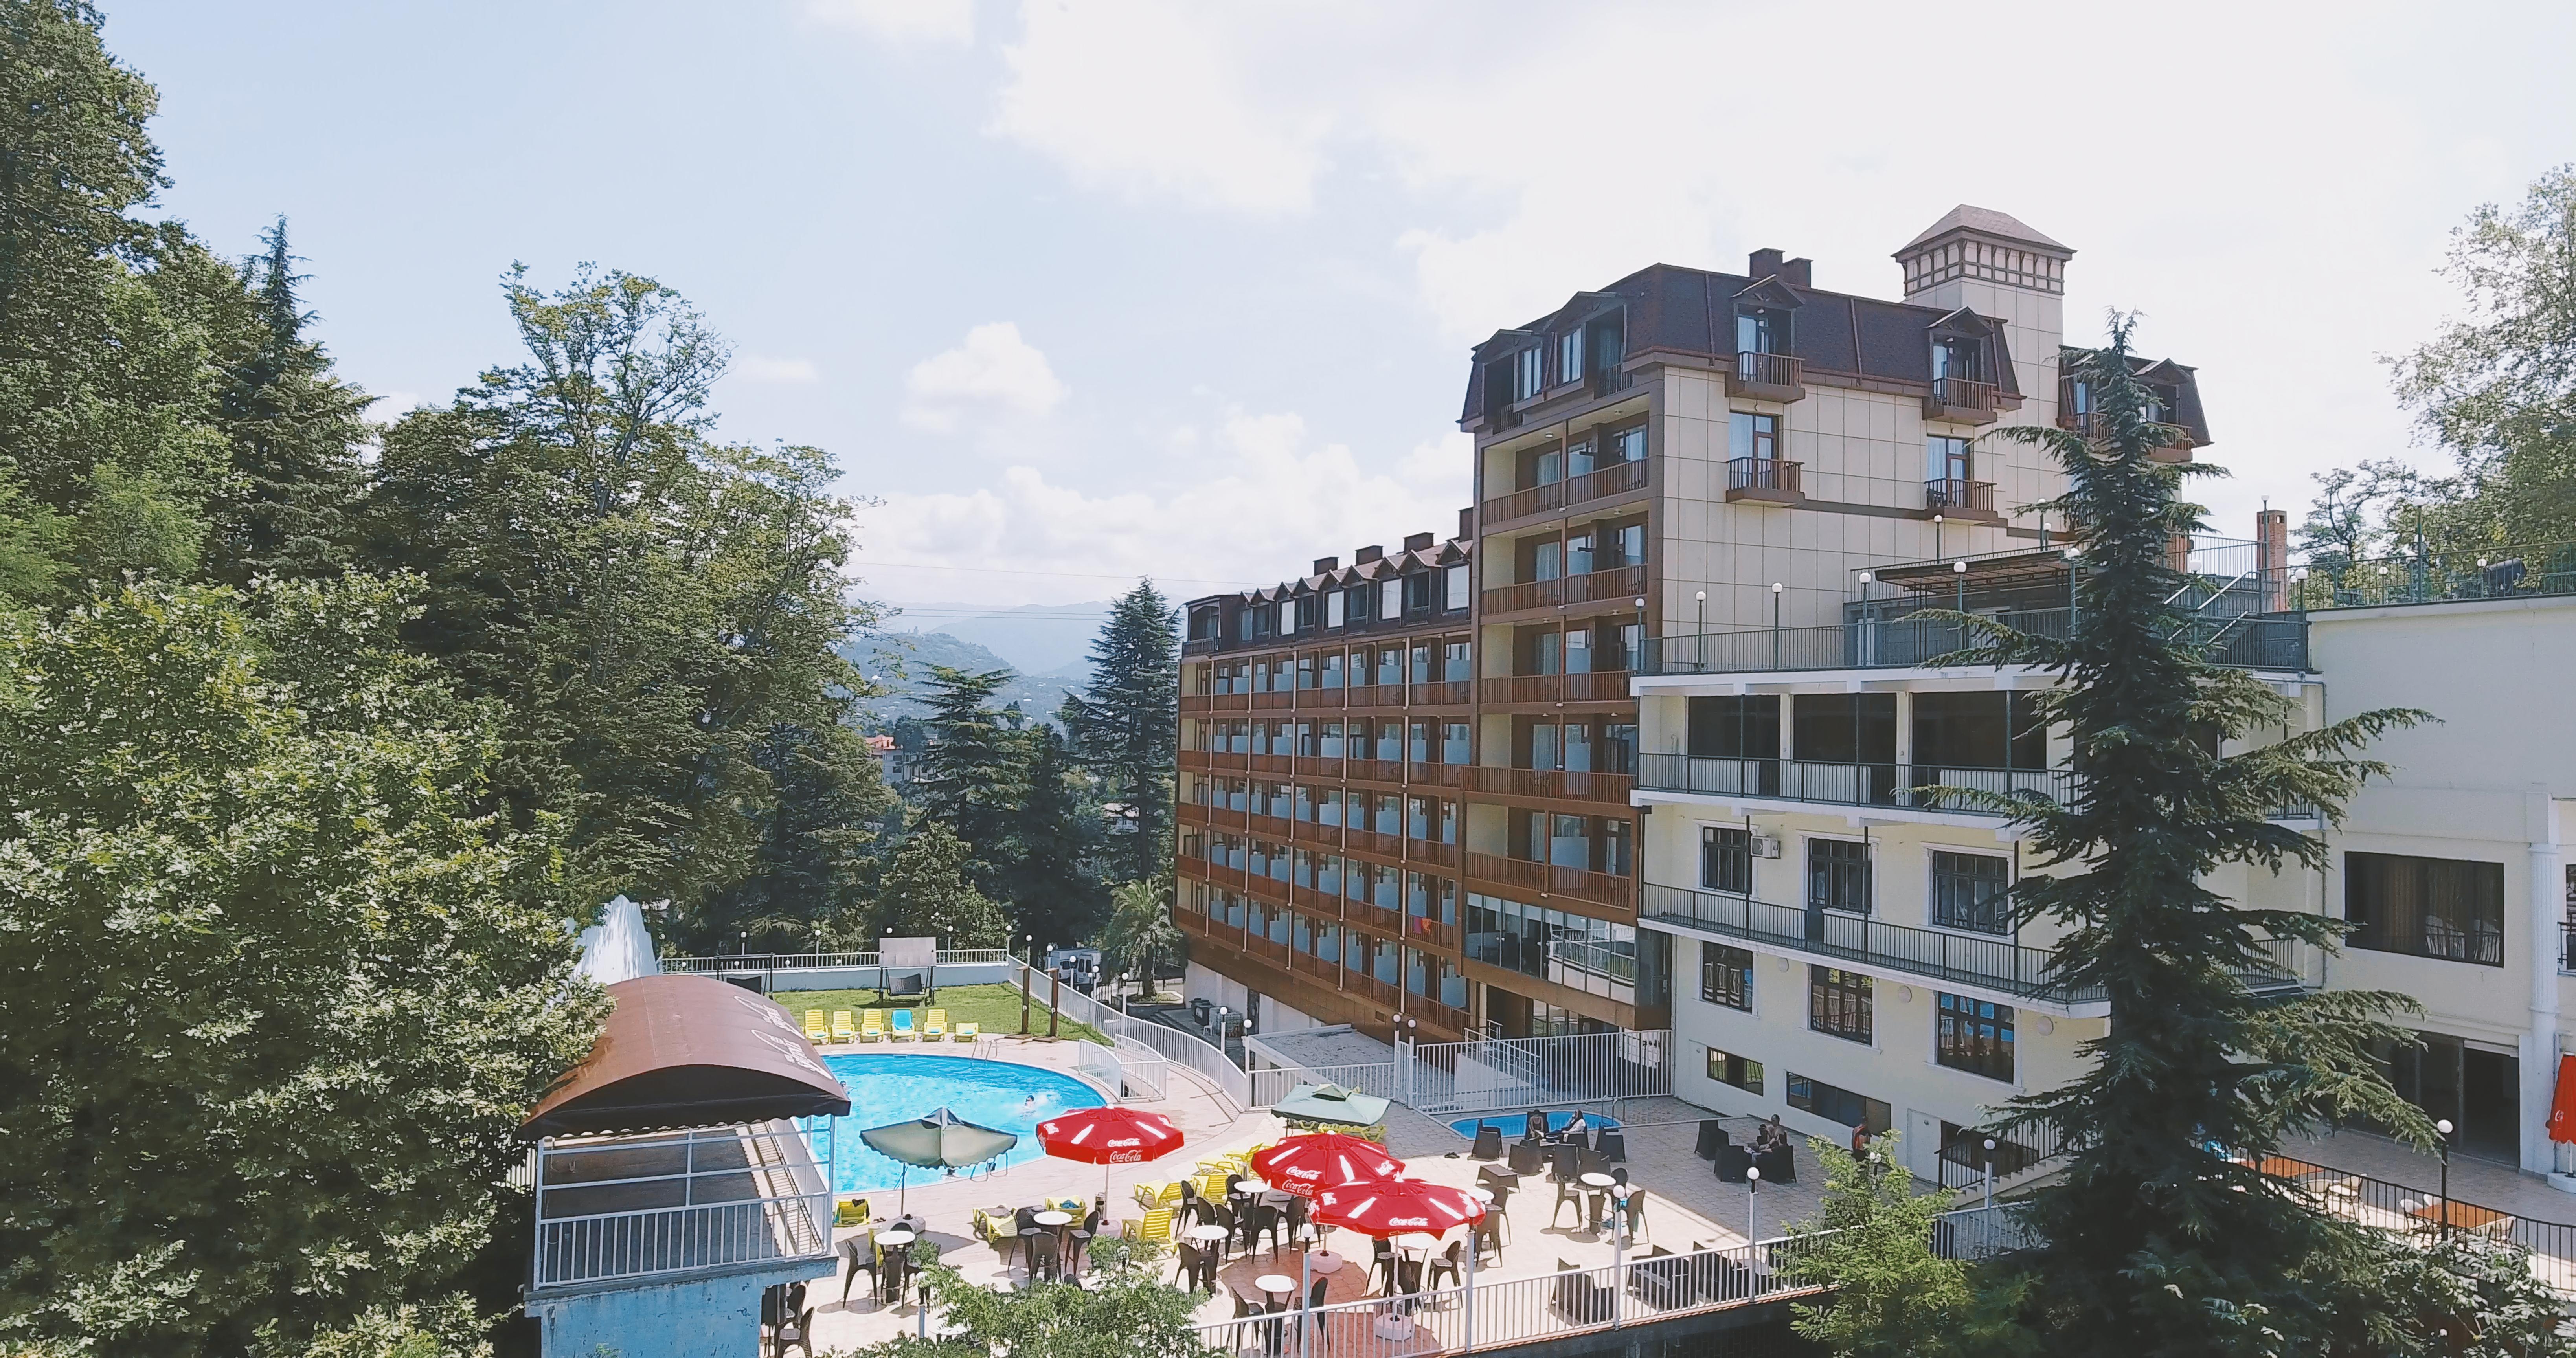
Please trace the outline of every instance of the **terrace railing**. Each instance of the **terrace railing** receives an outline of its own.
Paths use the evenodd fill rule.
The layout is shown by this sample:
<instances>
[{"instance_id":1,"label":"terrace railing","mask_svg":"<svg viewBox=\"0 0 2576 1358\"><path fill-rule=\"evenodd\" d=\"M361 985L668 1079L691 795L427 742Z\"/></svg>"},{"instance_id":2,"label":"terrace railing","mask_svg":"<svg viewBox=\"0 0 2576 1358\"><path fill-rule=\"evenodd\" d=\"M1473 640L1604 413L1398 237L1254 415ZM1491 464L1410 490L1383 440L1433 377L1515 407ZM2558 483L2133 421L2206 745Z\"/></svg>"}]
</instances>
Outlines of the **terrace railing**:
<instances>
[{"instance_id":1,"label":"terrace railing","mask_svg":"<svg viewBox=\"0 0 2576 1358\"><path fill-rule=\"evenodd\" d=\"M2311 560L2299 578L2288 582L2286 606L2314 611L2408 604L2530 598L2576 594L2576 541L2420 551L2350 562Z\"/></svg>"},{"instance_id":2,"label":"terrace railing","mask_svg":"<svg viewBox=\"0 0 2576 1358\"><path fill-rule=\"evenodd\" d=\"M1162 1024L1129 1016L1073 988L1042 986L1047 974L1023 966L1013 969L1014 984L1039 1004L1053 999L1061 1016L1084 1024L1112 1037L1124 1067L1132 1072L1150 1072L1156 1087L1169 1091L1164 1073L1174 1066L1182 1067L1213 1089L1239 1112L1255 1107L1249 1075L1229 1057L1201 1039ZM1148 1056L1162 1062L1158 1070Z\"/></svg>"},{"instance_id":3,"label":"terrace railing","mask_svg":"<svg viewBox=\"0 0 2576 1358\"><path fill-rule=\"evenodd\" d=\"M658 960L665 973L712 974L810 969L878 968L881 955L875 951L790 954L739 954L703 957L667 957ZM936 953L936 966L1005 964L1017 959L1005 949L978 949L974 950L941 950Z\"/></svg>"},{"instance_id":4,"label":"terrace railing","mask_svg":"<svg viewBox=\"0 0 2576 1358\"><path fill-rule=\"evenodd\" d=\"M1636 672L1652 676L1882 668L1915 668L1947 663L1947 658L1981 641L1957 619L1910 613L1893 617L1862 617L1831 625L1738 630L1644 639ZM2185 640L2201 649L2209 662L2230 667L2300 671L2307 667L2307 623L2302 616L2238 615L2193 617L2185 624ZM2011 611L1992 615L1994 620L2033 636L2065 640L2075 619L2074 609L2057 608Z\"/></svg>"},{"instance_id":5,"label":"terrace railing","mask_svg":"<svg viewBox=\"0 0 2576 1358\"><path fill-rule=\"evenodd\" d=\"M1668 1029L1623 1032L1514 1039L1477 1038L1455 1043L1422 1043L1398 1054L1399 1102L1427 1114L1611 1101L1671 1094L1673 1041Z\"/></svg>"},{"instance_id":6,"label":"terrace railing","mask_svg":"<svg viewBox=\"0 0 2576 1358\"><path fill-rule=\"evenodd\" d=\"M1638 787L1647 790L1718 796L1758 797L1842 805L1902 806L1934 811L2008 815L2012 813L1959 790L2065 806L2072 803L2079 789L2078 776L2069 770L2015 770L1915 763L1847 763L1766 758L1732 758L1647 753L1639 758Z\"/></svg>"},{"instance_id":7,"label":"terrace railing","mask_svg":"<svg viewBox=\"0 0 2576 1358\"><path fill-rule=\"evenodd\" d=\"M1707 932L1790 948L1801 954L1883 968L1930 979L1973 985L2023 998L2067 1004L2100 1003L2108 997L2098 986L2070 990L2056 978L2057 954L2047 949L2023 946L2008 937L1989 937L1896 924L1861 915L1767 903L1739 896L1648 883L1641 889L1640 920L1662 919Z\"/></svg>"},{"instance_id":8,"label":"terrace railing","mask_svg":"<svg viewBox=\"0 0 2576 1358\"><path fill-rule=\"evenodd\" d=\"M832 1198L827 1169L814 1158L812 1136L826 1135L779 1120L741 1127L708 1128L650 1135L551 1139L540 1144L534 1156L535 1242L531 1284L538 1291L652 1276L714 1271L761 1263L830 1259Z\"/></svg>"}]
</instances>

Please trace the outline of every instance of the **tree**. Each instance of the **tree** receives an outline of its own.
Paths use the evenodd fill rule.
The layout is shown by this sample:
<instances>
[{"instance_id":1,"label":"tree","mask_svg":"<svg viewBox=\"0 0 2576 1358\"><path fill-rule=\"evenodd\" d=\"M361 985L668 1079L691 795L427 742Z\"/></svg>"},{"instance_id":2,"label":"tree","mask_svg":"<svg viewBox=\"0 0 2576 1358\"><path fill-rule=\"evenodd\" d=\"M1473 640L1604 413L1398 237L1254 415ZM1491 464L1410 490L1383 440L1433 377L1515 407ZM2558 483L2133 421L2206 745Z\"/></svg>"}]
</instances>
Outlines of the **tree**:
<instances>
[{"instance_id":1,"label":"tree","mask_svg":"<svg viewBox=\"0 0 2576 1358\"><path fill-rule=\"evenodd\" d=\"M912 766L910 789L924 820L943 824L972 849L979 882L998 890L1008 823L1028 792L1025 742L990 701L1013 674L1006 669L972 673L946 666L930 666L930 691L923 699L930 712L923 722L924 743Z\"/></svg>"},{"instance_id":2,"label":"tree","mask_svg":"<svg viewBox=\"0 0 2576 1358\"><path fill-rule=\"evenodd\" d=\"M449 701L431 668L394 645L406 598L386 583L270 585L245 596L201 586L136 585L52 616L19 614L0 641L0 810L9 829L0 857L0 1124L0 1348L46 1338L177 1355L242 1353L261 1333L293 1339L377 1308L437 1301L497 1229L525 1229L494 1188L521 1156L514 1126L555 1078L585 1054L601 1010L597 990L571 984L570 898L543 833L519 835L471 811L494 751L485 710Z\"/></svg>"},{"instance_id":3,"label":"tree","mask_svg":"<svg viewBox=\"0 0 2576 1358\"><path fill-rule=\"evenodd\" d=\"M936 936L947 949L987 949L1007 947L1011 931L1001 908L975 888L966 876L967 845L944 823L932 822L921 825L899 846L885 875L868 934L842 939L846 943L863 945L887 932L907 937Z\"/></svg>"},{"instance_id":4,"label":"tree","mask_svg":"<svg viewBox=\"0 0 2576 1358\"><path fill-rule=\"evenodd\" d=\"M1811 1143L1825 1170L1826 1185L1820 1213L1790 1230L1799 1247L1789 1252L1788 1274L1796 1281L1834 1285L1833 1297L1822 1305L1796 1305L1795 1331L1837 1354L1866 1358L1994 1358L2030 1350L2031 1333L2011 1322L2008 1292L1982 1294L1972 1286L1969 1265L1939 1256L1933 1248L1938 1217L1951 1206L1946 1190L1917 1194L1895 1151L1897 1135L1877 1137L1863 1158L1825 1140Z\"/></svg>"},{"instance_id":5,"label":"tree","mask_svg":"<svg viewBox=\"0 0 2576 1358\"><path fill-rule=\"evenodd\" d=\"M2041 444L2064 466L2070 489L2053 504L2083 546L2076 623L2066 640L2027 636L1988 622L1980 660L2037 666L2059 681L2037 696L2042 718L2068 728L2085 783L2073 804L2008 803L2040 852L2040 872L2024 876L2011 896L2018 921L2052 918L2064 927L2056 981L2109 998L2108 1034L2084 1044L2088 1073L2064 1087L2013 1100L2014 1121L2053 1124L2071 1155L2063 1179L2034 1198L2035 1220L2050 1244L2030 1268L2028 1317L2056 1354L2209 1354L2275 1352L2319 1339L2315 1297L2371 1270L2364 1228L2321 1213L2251 1168L2290 1131L2321 1122L2371 1121L2416 1140L2430 1139L2424 1116L2391 1090L2371 1049L2413 1040L2385 1016L2413 1008L2402 996L2358 991L2258 997L2240 977L2265 965L2272 938L2333 950L2345 923L2305 913L2239 907L2203 885L2220 863L2323 866L2323 843L2269 819L2272 807L2309 802L2335 821L2364 778L2384 770L2355 752L2377 734L2423 715L2384 709L2290 736L2291 703L2249 675L2215 666L2193 647L2167 542L2199 528L2200 508L2177 498L2181 477L2210 469L2152 461L2173 430L2144 419L2149 394L2129 370L2129 322L2114 316L2110 345L2083 358L2078 373L2101 398L2095 439L2028 425L1991 436Z\"/></svg>"},{"instance_id":6,"label":"tree","mask_svg":"<svg viewBox=\"0 0 2576 1358\"><path fill-rule=\"evenodd\" d=\"M2396 504L2421 497L2424 480L2414 470L2392 459L2365 460L2353 468L2338 468L2313 475L2319 495L2292 536L2309 565L2338 578L2356 564L2384 553L2391 544L2393 525L2389 518Z\"/></svg>"},{"instance_id":7,"label":"tree","mask_svg":"<svg viewBox=\"0 0 2576 1358\"><path fill-rule=\"evenodd\" d=\"M1195 1330L1196 1294L1165 1285L1149 1250L1132 1250L1112 1238L1093 1241L1093 1266L1083 1287L1047 1286L997 1291L969 1282L952 1267L934 1264L924 1271L924 1282L948 1322L962 1332L943 1341L900 1340L857 1350L850 1358L984 1358L996 1352L1035 1358L1221 1358L1224 1351L1201 1343Z\"/></svg>"},{"instance_id":8,"label":"tree","mask_svg":"<svg viewBox=\"0 0 2576 1358\"><path fill-rule=\"evenodd\" d=\"M1146 579L1117 601L1092 646L1092 679L1063 707L1063 719L1076 751L1108 784L1110 798L1134 809L1137 835L1120 837L1114 880L1131 881L1157 877L1169 861L1172 789L1178 742L1178 627L1176 610Z\"/></svg>"},{"instance_id":9,"label":"tree","mask_svg":"<svg viewBox=\"0 0 2576 1358\"><path fill-rule=\"evenodd\" d=\"M1039 943L1067 944L1090 937L1100 924L1106 897L1091 864L1102 836L1097 809L1086 805L1075 787L1080 776L1069 765L1064 740L1053 728L1040 724L1021 732L1018 738L1027 752L1026 793L1007 821L1007 865L1001 874L1015 932L1034 936Z\"/></svg>"},{"instance_id":10,"label":"tree","mask_svg":"<svg viewBox=\"0 0 2576 1358\"><path fill-rule=\"evenodd\" d=\"M748 872L741 880L716 887L704 912L713 930L731 929L754 952L806 952L821 932L865 902L878 827L893 800L860 733L838 724L814 730L780 721L749 754L775 790L774 800L751 813L756 842Z\"/></svg>"},{"instance_id":11,"label":"tree","mask_svg":"<svg viewBox=\"0 0 2576 1358\"><path fill-rule=\"evenodd\" d=\"M1103 931L1102 949L1115 967L1138 977L1148 995L1153 991L1155 980L1171 971L1166 964L1178 958L1184 945L1182 934L1170 917L1172 878L1166 877L1122 883L1112 891L1110 917Z\"/></svg>"},{"instance_id":12,"label":"tree","mask_svg":"<svg viewBox=\"0 0 2576 1358\"><path fill-rule=\"evenodd\" d=\"M2399 399L2416 410L2421 428L2458 458L2462 474L2458 493L2448 501L2462 535L2499 544L2536 545L2576 539L2576 164L2542 174L2514 209L2483 204L2454 235L2444 272L2464 292L2471 313L2410 354L2388 359Z\"/></svg>"}]
</instances>

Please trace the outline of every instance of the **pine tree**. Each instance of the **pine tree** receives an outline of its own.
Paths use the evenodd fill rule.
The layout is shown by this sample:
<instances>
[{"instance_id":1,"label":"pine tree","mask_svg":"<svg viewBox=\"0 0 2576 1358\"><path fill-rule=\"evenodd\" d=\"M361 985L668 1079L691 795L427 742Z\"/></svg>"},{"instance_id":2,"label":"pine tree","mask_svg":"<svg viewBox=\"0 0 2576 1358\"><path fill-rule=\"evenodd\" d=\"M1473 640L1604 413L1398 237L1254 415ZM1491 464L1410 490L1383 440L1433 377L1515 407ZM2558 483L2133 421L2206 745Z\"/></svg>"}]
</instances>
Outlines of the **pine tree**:
<instances>
[{"instance_id":1,"label":"pine tree","mask_svg":"<svg viewBox=\"0 0 2576 1358\"><path fill-rule=\"evenodd\" d=\"M864 901L878 826L892 801L860 733L839 724L816 729L783 722L775 725L749 756L775 789L775 801L752 812L758 841L745 877L716 891L694 921L700 926L675 941L685 948L705 949L746 936L749 951L802 952Z\"/></svg>"},{"instance_id":2,"label":"pine tree","mask_svg":"<svg viewBox=\"0 0 2576 1358\"><path fill-rule=\"evenodd\" d=\"M1092 646L1092 677L1079 694L1068 698L1061 713L1077 753L1108 785L1109 798L1133 809L1137 835L1120 835L1113 880L1130 881L1156 877L1168 860L1172 790L1178 733L1178 628L1176 611L1147 579L1117 601Z\"/></svg>"},{"instance_id":3,"label":"pine tree","mask_svg":"<svg viewBox=\"0 0 2576 1358\"><path fill-rule=\"evenodd\" d=\"M1040 723L1019 736L1028 751L1026 794L1009 821L1008 865L1002 886L1011 906L1015 933L1031 935L1041 944L1064 945L1090 937L1102 921L1107 895L1096 875L1093 862L1102 839L1096 810L1086 805L1075 789L1079 774L1070 767L1065 741L1054 729Z\"/></svg>"},{"instance_id":4,"label":"pine tree","mask_svg":"<svg viewBox=\"0 0 2576 1358\"><path fill-rule=\"evenodd\" d=\"M2250 1167L2287 1133L2320 1123L2368 1120L2420 1141L2431 1135L2422 1114L2396 1096L2372 1056L2373 1044L2411 1041L2385 1015L2414 1008L2402 996L2354 991L2258 997L2240 977L2266 963L2273 938L2329 950L2342 940L2343 922L2300 912L2241 908L2203 885L2221 863L2323 866L2323 842L2268 819L2273 807L2312 802L2334 820L2363 780L2385 770L2355 753L2373 736L2423 715L2389 709L2273 739L2295 717L2292 703L2247 674L2214 666L2191 646L2168 540L2201 527L2199 507L2177 499L2180 478L2210 469L2151 460L2173 431L2143 418L2148 394L2129 371L2129 322L2115 316L2110 344L2084 359L2080 373L2102 401L2096 440L2030 425L1993 436L2040 444L2063 464L2071 488L2053 504L2081 544L2076 627L2063 642L1994 629L1980 659L2035 666L2059 678L2038 700L2045 719L2069 728L2085 789L2071 806L2017 805L2050 874L2024 876L2013 897L2020 922L2049 917L2064 926L2058 983L2109 996L2108 1034L2086 1044L2087 1074L2065 1087L2015 1100L2015 1117L2055 1126L2072 1155L2061 1182L2039 1193L2033 1210L2050 1244L2031 1265L2028 1315L2053 1354L2200 1355L2299 1351L2318 1343L2330 1308L2374 1305L2378 1269L2363 1228L2318 1211ZM2236 754L2215 754L2219 741L2258 741Z\"/></svg>"},{"instance_id":5,"label":"pine tree","mask_svg":"<svg viewBox=\"0 0 2576 1358\"><path fill-rule=\"evenodd\" d=\"M231 437L233 475L212 506L211 574L235 584L259 575L317 576L338 574L349 557L350 511L361 486L357 448L367 435L362 413L371 398L333 377L328 358L304 333L314 317L303 310L285 220L282 216L264 236L265 252L244 265L243 282L255 302L254 348L232 364L220 400L220 419Z\"/></svg>"},{"instance_id":6,"label":"pine tree","mask_svg":"<svg viewBox=\"0 0 2576 1358\"><path fill-rule=\"evenodd\" d=\"M969 847L944 823L923 824L897 849L880 889L871 939L889 932L903 937L937 937L944 949L1002 948L1008 944L1011 930L1001 908L974 887L965 874ZM851 946L868 946L870 939L845 939L840 941Z\"/></svg>"},{"instance_id":7,"label":"pine tree","mask_svg":"<svg viewBox=\"0 0 2576 1358\"><path fill-rule=\"evenodd\" d=\"M997 874L1005 858L1009 823L1026 790L1025 743L990 704L993 697L1013 676L1008 669L974 673L933 664L925 702L931 711L923 723L926 740L913 765L910 786L923 820L943 824L969 846L976 859L979 881L998 890Z\"/></svg>"}]
</instances>

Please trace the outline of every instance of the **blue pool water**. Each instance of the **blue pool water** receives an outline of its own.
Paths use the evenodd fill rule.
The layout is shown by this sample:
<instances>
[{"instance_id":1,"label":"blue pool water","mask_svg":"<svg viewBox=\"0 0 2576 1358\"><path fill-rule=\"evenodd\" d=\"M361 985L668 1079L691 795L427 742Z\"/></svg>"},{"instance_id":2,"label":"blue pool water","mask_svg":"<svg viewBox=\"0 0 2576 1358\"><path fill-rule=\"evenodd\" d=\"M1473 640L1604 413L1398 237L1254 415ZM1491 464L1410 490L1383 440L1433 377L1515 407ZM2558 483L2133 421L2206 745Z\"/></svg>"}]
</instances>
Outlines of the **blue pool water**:
<instances>
[{"instance_id":1,"label":"blue pool water","mask_svg":"<svg viewBox=\"0 0 2576 1358\"><path fill-rule=\"evenodd\" d=\"M1022 1139L998 1164L1004 1167L1043 1157L1035 1132L1036 1123L1071 1109L1103 1106L1107 1102L1093 1087L1056 1072L1000 1061L945 1056L852 1054L824 1056L825 1063L844 1085L852 1101L852 1113L833 1122L834 1189L842 1192L897 1188L904 1179L905 1167L868 1147L859 1135L863 1130L923 1116L945 1105L963 1120L1017 1134ZM940 1171L909 1169L909 1182L918 1185L940 1181Z\"/></svg>"},{"instance_id":2,"label":"blue pool water","mask_svg":"<svg viewBox=\"0 0 2576 1358\"><path fill-rule=\"evenodd\" d=\"M1459 1135L1472 1138L1481 1125L1492 1125L1500 1129L1506 1141L1517 1140L1523 1135L1527 1121L1526 1111L1507 1114L1457 1120L1449 1124ZM1561 1131L1575 1115L1572 1110L1545 1113L1550 1132ZM1617 1120L1598 1113L1586 1112L1587 1125L1593 1128L1617 1128L1621 1125Z\"/></svg>"}]
</instances>

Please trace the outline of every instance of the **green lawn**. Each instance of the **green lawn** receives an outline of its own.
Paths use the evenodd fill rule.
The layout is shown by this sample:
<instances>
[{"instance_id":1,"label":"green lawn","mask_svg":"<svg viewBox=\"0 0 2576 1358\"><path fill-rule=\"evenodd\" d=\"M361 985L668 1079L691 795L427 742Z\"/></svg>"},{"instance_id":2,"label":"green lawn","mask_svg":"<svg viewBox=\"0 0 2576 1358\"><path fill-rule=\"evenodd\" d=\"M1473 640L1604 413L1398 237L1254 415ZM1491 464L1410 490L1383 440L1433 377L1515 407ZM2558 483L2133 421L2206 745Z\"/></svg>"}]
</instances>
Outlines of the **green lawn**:
<instances>
[{"instance_id":1,"label":"green lawn","mask_svg":"<svg viewBox=\"0 0 2576 1358\"><path fill-rule=\"evenodd\" d=\"M939 986L936 1006L945 1010L952 1030L961 1022L978 1022L984 1036L1017 1035L1020 1031L1021 998L1018 988L1004 984ZM873 989L778 991L770 997L788 1011L790 1018L801 1027L807 1010L851 1011L855 1017L863 1009L891 1010L908 1007L923 1012L931 1006L918 999L886 999ZM1081 1038L1106 1045L1109 1039L1089 1026L1065 1019L1057 1031L1064 1039ZM1050 1010L1040 1001L1029 1005L1031 1035L1045 1036ZM926 1012L915 1013L916 1025L926 1018Z\"/></svg>"}]
</instances>

